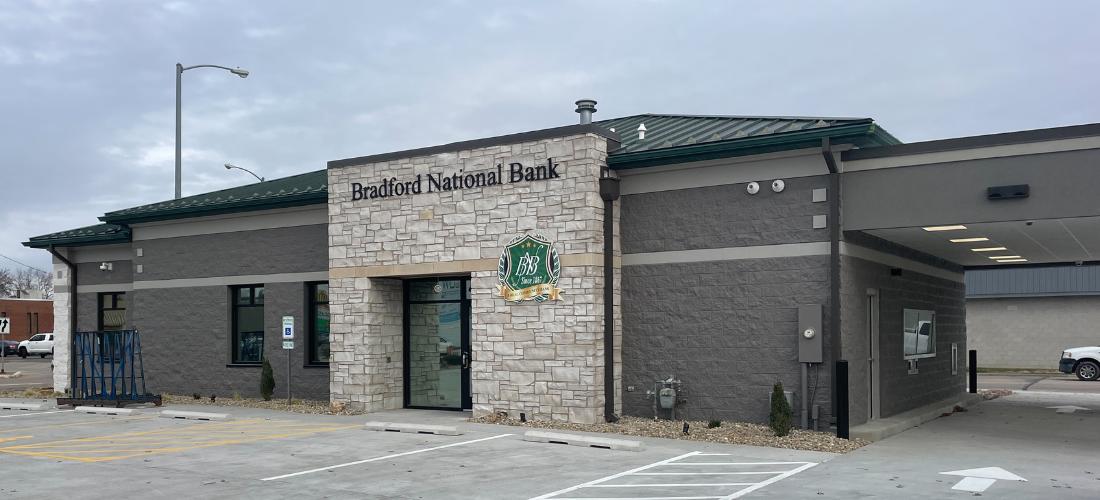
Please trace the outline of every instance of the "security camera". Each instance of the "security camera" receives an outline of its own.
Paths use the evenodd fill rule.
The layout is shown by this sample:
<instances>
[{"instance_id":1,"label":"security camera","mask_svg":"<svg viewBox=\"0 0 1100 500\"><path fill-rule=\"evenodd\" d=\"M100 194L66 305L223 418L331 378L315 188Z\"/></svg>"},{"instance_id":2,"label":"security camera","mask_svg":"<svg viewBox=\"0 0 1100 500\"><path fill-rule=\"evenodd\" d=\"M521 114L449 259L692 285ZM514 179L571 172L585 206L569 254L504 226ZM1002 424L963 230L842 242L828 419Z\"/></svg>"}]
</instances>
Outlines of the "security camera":
<instances>
[{"instance_id":1,"label":"security camera","mask_svg":"<svg viewBox=\"0 0 1100 500\"><path fill-rule=\"evenodd\" d=\"M777 179L772 182L771 187L772 191L776 193L782 192L785 188L785 183L782 179Z\"/></svg>"},{"instance_id":2,"label":"security camera","mask_svg":"<svg viewBox=\"0 0 1100 500\"><path fill-rule=\"evenodd\" d=\"M108 268L108 264L105 262L100 264L99 269L102 271L106 271Z\"/></svg>"},{"instance_id":3,"label":"security camera","mask_svg":"<svg viewBox=\"0 0 1100 500\"><path fill-rule=\"evenodd\" d=\"M751 182L746 185L746 192L751 195L758 194L760 187L757 182Z\"/></svg>"}]
</instances>

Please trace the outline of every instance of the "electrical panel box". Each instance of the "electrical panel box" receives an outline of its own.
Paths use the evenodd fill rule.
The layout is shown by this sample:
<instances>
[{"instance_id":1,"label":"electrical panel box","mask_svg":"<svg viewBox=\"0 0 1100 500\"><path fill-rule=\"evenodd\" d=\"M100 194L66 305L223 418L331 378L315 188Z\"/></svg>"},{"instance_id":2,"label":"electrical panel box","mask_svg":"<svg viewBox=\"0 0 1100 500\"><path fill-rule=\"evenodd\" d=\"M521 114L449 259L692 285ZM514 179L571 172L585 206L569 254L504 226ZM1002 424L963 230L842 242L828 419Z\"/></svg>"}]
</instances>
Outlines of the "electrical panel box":
<instances>
[{"instance_id":1,"label":"electrical panel box","mask_svg":"<svg viewBox=\"0 0 1100 500\"><path fill-rule=\"evenodd\" d=\"M822 307L820 304L798 306L798 354L800 363L823 363Z\"/></svg>"}]
</instances>

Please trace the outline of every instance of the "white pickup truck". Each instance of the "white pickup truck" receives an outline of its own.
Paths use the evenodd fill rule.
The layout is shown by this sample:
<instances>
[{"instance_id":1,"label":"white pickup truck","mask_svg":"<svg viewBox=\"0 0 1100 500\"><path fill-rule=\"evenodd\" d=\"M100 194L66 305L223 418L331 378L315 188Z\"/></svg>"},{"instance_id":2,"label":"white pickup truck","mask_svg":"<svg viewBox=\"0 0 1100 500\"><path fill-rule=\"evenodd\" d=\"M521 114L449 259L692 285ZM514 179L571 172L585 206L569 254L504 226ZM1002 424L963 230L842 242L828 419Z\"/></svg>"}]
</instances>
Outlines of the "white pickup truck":
<instances>
[{"instance_id":1,"label":"white pickup truck","mask_svg":"<svg viewBox=\"0 0 1100 500\"><path fill-rule=\"evenodd\" d=\"M29 355L37 354L44 358L48 355L52 355L54 350L54 335L51 333L34 334L30 339L20 342L18 349L19 356L25 358Z\"/></svg>"},{"instance_id":2,"label":"white pickup truck","mask_svg":"<svg viewBox=\"0 0 1100 500\"><path fill-rule=\"evenodd\" d=\"M1074 373L1080 380L1093 381L1100 379L1100 347L1096 346L1067 349L1063 352L1059 364L1059 370L1064 373Z\"/></svg>"}]
</instances>

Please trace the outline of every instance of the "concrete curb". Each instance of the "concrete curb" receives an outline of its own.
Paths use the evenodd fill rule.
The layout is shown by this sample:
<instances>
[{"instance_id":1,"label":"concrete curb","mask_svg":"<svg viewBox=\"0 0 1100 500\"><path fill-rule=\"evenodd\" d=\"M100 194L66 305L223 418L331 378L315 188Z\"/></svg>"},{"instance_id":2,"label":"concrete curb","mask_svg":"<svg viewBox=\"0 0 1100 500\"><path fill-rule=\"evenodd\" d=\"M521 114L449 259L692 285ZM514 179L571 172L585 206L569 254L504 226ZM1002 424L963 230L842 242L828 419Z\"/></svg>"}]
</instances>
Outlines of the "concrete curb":
<instances>
[{"instance_id":1,"label":"concrete curb","mask_svg":"<svg viewBox=\"0 0 1100 500\"><path fill-rule=\"evenodd\" d=\"M0 403L0 409L9 410L38 411L49 409L53 409L52 407L48 407L46 403Z\"/></svg>"},{"instance_id":2,"label":"concrete curb","mask_svg":"<svg viewBox=\"0 0 1100 500\"><path fill-rule=\"evenodd\" d=\"M881 440L940 417L946 413L953 413L955 405L967 408L982 401L980 395L967 393L959 397L942 401L904 412L900 414L876 420L850 428L850 437L874 442Z\"/></svg>"},{"instance_id":3,"label":"concrete curb","mask_svg":"<svg viewBox=\"0 0 1100 500\"><path fill-rule=\"evenodd\" d=\"M607 449L627 451L641 451L643 447L642 443L638 441L616 439L579 435L538 431L529 431L524 434L523 441L538 442Z\"/></svg>"},{"instance_id":4,"label":"concrete curb","mask_svg":"<svg viewBox=\"0 0 1100 500\"><path fill-rule=\"evenodd\" d=\"M100 407L78 406L73 410L78 413L98 414L109 415L118 415L122 416L127 415L134 415L142 413L139 409L123 408Z\"/></svg>"},{"instance_id":5,"label":"concrete curb","mask_svg":"<svg viewBox=\"0 0 1100 500\"><path fill-rule=\"evenodd\" d=\"M365 429L368 430L390 432L399 432L423 434L429 434L455 436L463 434L458 431L456 427L435 425L397 423L373 421L365 423Z\"/></svg>"},{"instance_id":6,"label":"concrete curb","mask_svg":"<svg viewBox=\"0 0 1100 500\"><path fill-rule=\"evenodd\" d=\"M164 410L159 413L161 418L168 418L194 420L213 421L231 420L233 416L223 413L214 413L200 412L169 410Z\"/></svg>"}]
</instances>

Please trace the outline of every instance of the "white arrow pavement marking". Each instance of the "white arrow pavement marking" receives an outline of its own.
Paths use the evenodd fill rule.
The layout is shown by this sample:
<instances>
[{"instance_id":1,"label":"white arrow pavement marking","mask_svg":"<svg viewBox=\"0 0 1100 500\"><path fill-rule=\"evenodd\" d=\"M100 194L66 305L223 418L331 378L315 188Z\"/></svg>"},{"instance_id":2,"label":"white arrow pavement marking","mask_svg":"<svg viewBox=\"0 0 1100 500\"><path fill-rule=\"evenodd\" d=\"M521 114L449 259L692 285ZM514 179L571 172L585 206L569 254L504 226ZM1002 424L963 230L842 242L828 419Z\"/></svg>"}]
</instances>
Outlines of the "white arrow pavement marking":
<instances>
[{"instance_id":1,"label":"white arrow pavement marking","mask_svg":"<svg viewBox=\"0 0 1100 500\"><path fill-rule=\"evenodd\" d=\"M995 483L996 480L1027 481L1027 480L1000 467L987 467L981 468L943 472L939 474L948 475L964 476L964 478L951 488L952 489L979 493L983 492Z\"/></svg>"},{"instance_id":2,"label":"white arrow pavement marking","mask_svg":"<svg viewBox=\"0 0 1100 500\"><path fill-rule=\"evenodd\" d=\"M1049 409L1056 409L1056 413L1071 414L1078 410L1085 411L1091 411L1091 409L1083 407L1067 405L1059 406L1046 407Z\"/></svg>"}]
</instances>

